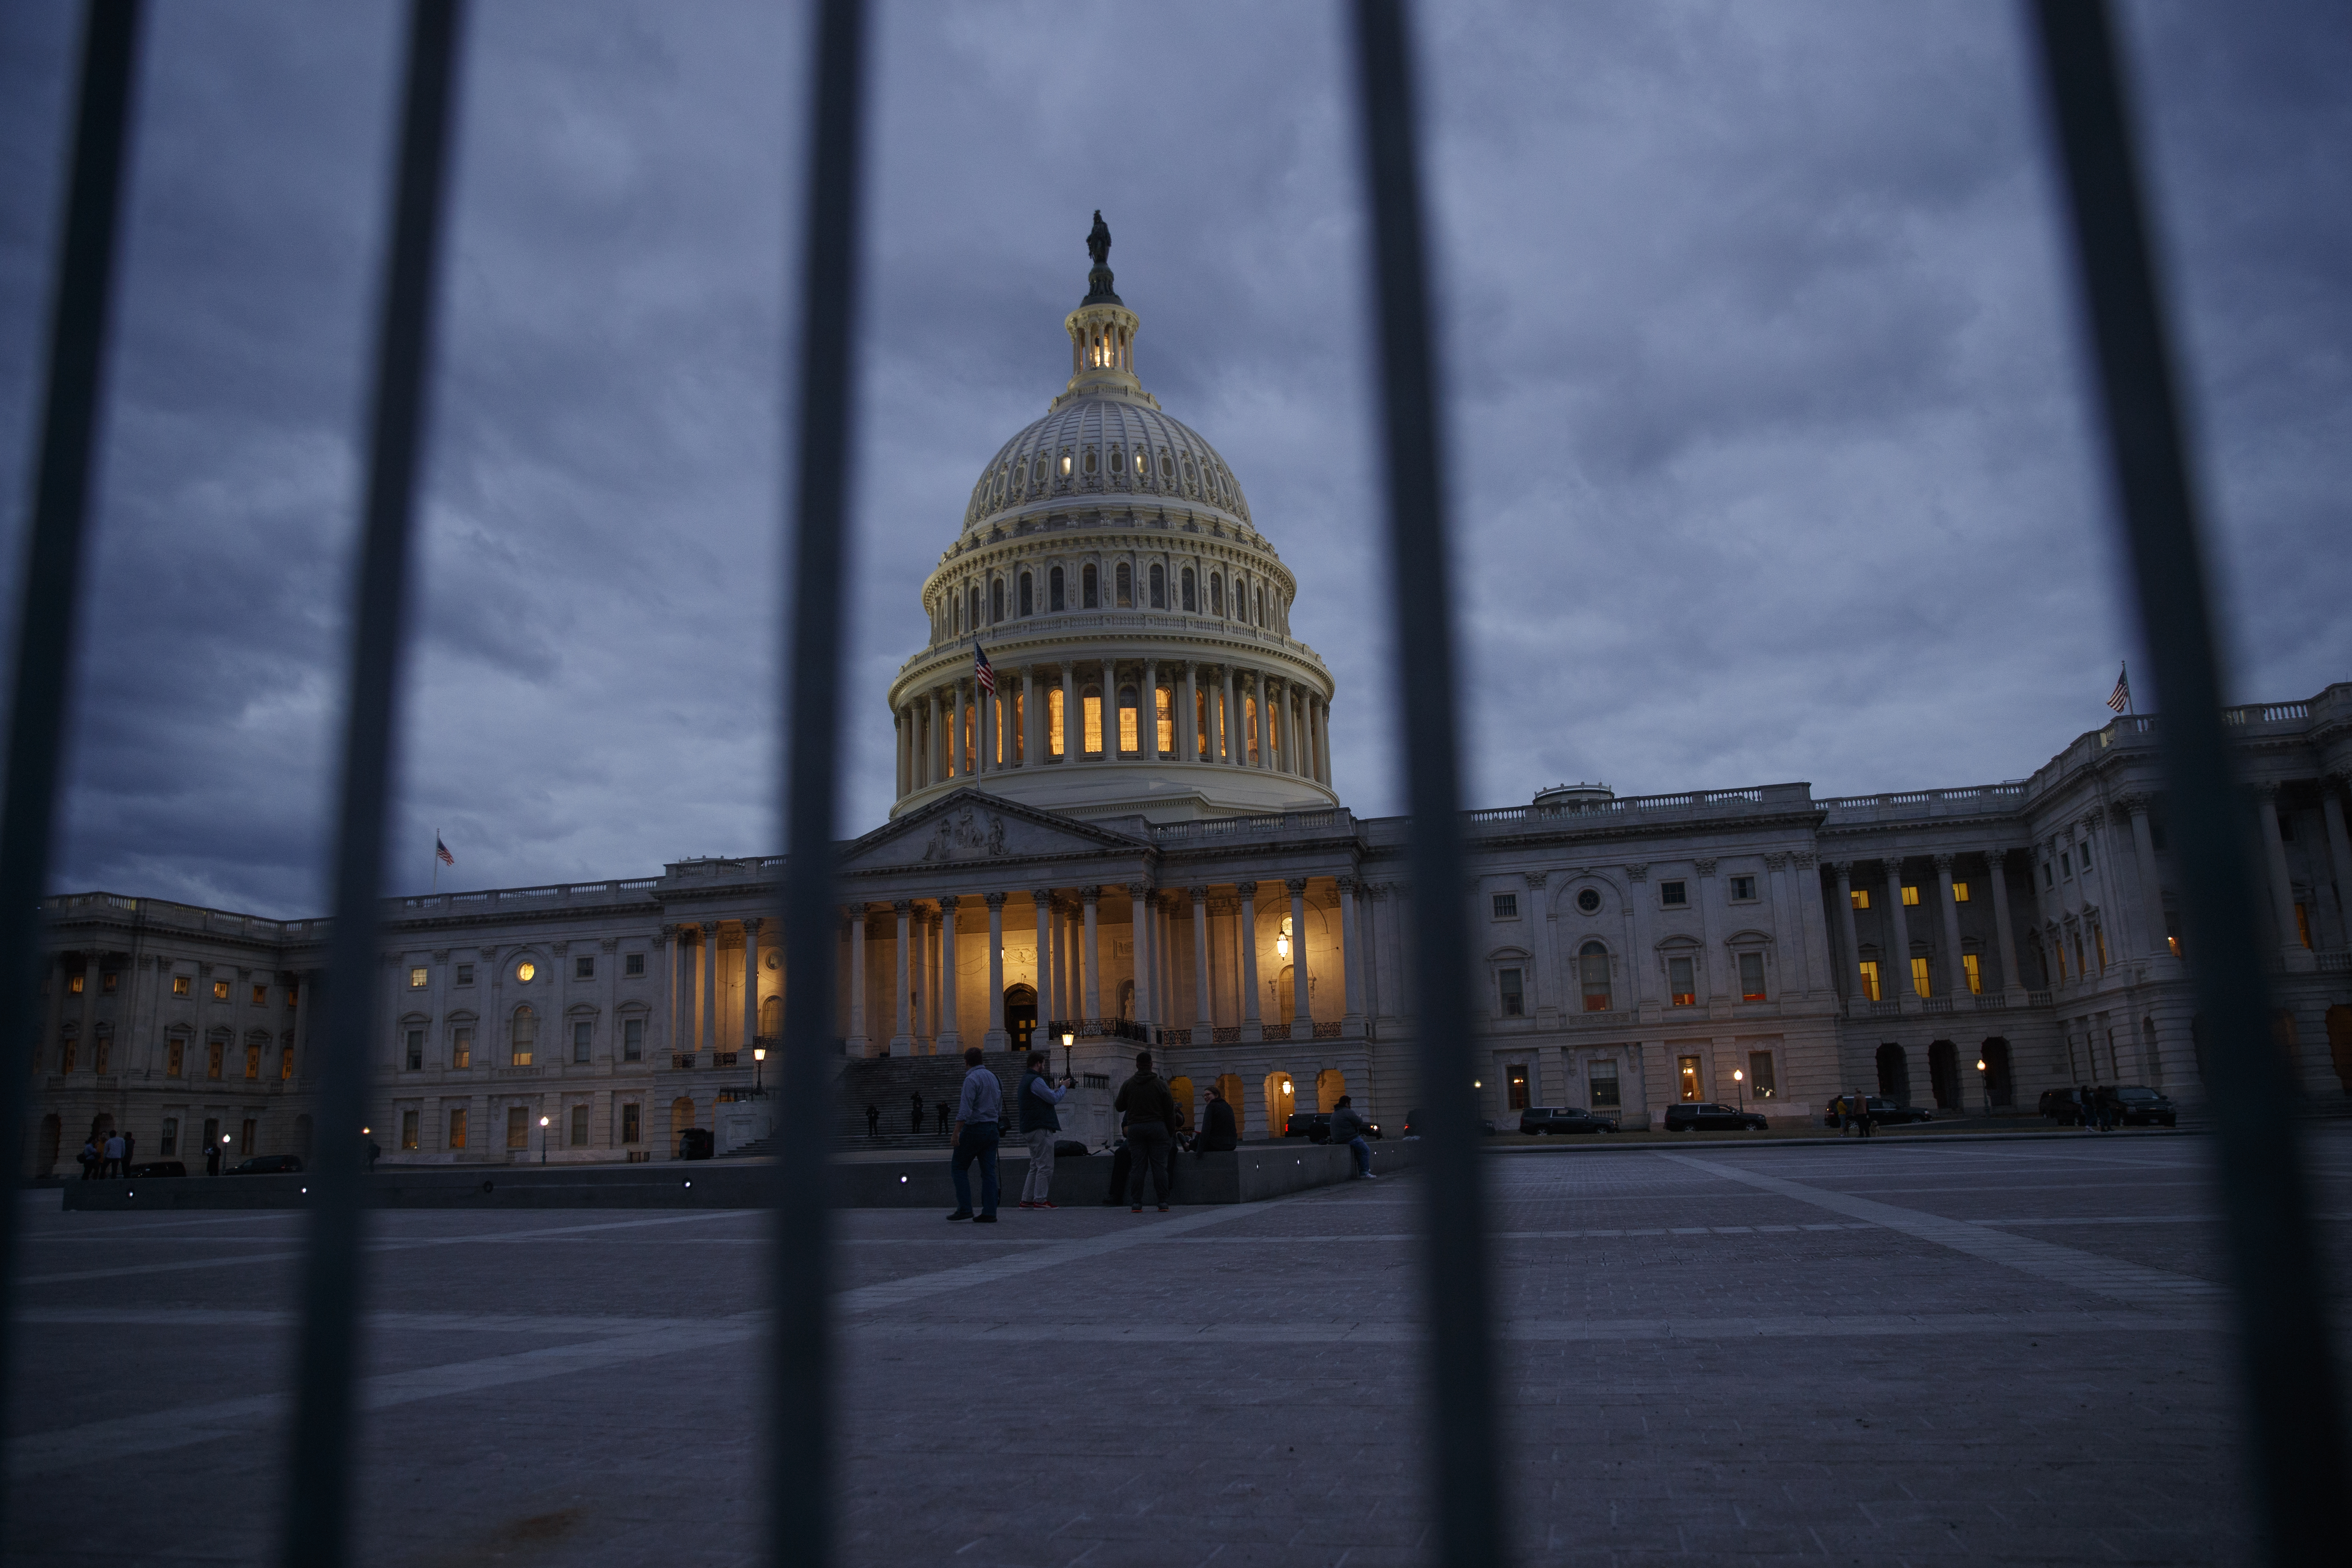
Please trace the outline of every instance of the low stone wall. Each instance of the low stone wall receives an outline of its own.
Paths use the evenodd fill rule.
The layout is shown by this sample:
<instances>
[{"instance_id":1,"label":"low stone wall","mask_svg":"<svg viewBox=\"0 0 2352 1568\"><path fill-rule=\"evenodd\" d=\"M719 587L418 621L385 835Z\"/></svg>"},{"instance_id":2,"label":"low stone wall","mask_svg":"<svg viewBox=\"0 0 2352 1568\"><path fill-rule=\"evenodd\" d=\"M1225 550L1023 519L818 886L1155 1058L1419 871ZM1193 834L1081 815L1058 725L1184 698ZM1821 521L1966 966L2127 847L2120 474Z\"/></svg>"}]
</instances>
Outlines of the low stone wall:
<instances>
[{"instance_id":1,"label":"low stone wall","mask_svg":"<svg viewBox=\"0 0 2352 1568\"><path fill-rule=\"evenodd\" d=\"M377 1208L515 1209L576 1208L753 1208L766 1205L773 1167L767 1161L671 1163L535 1168L382 1167L369 1178L368 1203ZM1246 1145L1230 1152L1173 1156L1171 1202L1189 1205L1255 1202L1351 1179L1353 1163L1347 1150L1300 1142ZM66 1210L298 1209L308 1203L308 1176L273 1175L67 1183L60 1188ZM901 1159L835 1161L832 1167L835 1207L948 1207L954 1203L948 1152L942 1150ZM1100 1153L1056 1161L1053 1199L1066 1207L1103 1203L1108 1198L1113 1155ZM1027 1165L1026 1151L1008 1149L1000 1159L1003 1207L1015 1206ZM1409 1168L1417 1162L1417 1142L1373 1142L1375 1173L1383 1174Z\"/></svg>"}]
</instances>

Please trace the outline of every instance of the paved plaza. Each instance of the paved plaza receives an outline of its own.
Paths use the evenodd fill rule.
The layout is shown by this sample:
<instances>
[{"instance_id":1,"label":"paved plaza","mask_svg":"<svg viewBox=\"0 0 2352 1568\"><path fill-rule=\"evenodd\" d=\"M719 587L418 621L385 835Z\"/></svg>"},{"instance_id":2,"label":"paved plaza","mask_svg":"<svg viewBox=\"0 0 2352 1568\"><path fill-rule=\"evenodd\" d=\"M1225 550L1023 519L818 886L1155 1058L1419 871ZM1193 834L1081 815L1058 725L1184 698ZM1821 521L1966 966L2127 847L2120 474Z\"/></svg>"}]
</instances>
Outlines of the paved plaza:
<instances>
[{"instance_id":1,"label":"paved plaza","mask_svg":"<svg viewBox=\"0 0 2352 1568\"><path fill-rule=\"evenodd\" d=\"M1491 1159L1508 1464L1501 1484L1524 1562L2228 1563L2248 1558L2207 1138L2121 1134L2037 1142L1545 1150ZM843 1560L861 1564L1382 1564L1430 1562L1414 1384L1413 1176L1251 1205L1130 1216L1124 1209L1009 1210L992 1230L912 1210L844 1215ZM377 1215L361 1560L372 1564L738 1563L756 1559L760 1215L731 1212ZM23 1265L11 1561L115 1567L266 1562L278 1505L299 1215L62 1214L41 1194ZM2352 1207L2352 1135L2315 1139L2331 1247Z\"/></svg>"}]
</instances>

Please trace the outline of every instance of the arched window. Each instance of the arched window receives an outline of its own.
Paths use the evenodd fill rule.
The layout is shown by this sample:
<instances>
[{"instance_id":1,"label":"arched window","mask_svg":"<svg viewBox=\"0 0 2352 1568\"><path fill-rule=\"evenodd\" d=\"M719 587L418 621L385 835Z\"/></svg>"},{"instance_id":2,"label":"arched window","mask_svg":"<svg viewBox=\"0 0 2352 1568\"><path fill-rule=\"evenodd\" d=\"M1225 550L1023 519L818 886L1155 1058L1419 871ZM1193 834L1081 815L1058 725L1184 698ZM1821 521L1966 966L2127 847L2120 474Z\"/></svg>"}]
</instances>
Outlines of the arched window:
<instances>
[{"instance_id":1,"label":"arched window","mask_svg":"<svg viewBox=\"0 0 2352 1568\"><path fill-rule=\"evenodd\" d=\"M536 1044L537 1020L533 1009L528 1004L518 1006L512 1016L510 1064L517 1067L531 1066L533 1062Z\"/></svg>"},{"instance_id":2,"label":"arched window","mask_svg":"<svg viewBox=\"0 0 2352 1568\"><path fill-rule=\"evenodd\" d=\"M1025 618L1034 614L1034 589L1033 575L1024 570L1019 576L1019 614Z\"/></svg>"},{"instance_id":3,"label":"arched window","mask_svg":"<svg viewBox=\"0 0 2352 1568\"><path fill-rule=\"evenodd\" d=\"M989 620L992 625L1002 622L1005 617L1005 585L1003 578L992 578L990 592L990 612Z\"/></svg>"},{"instance_id":4,"label":"arched window","mask_svg":"<svg viewBox=\"0 0 2352 1568\"><path fill-rule=\"evenodd\" d=\"M952 616L952 627L955 635L961 636L962 629L962 609L959 601L953 607Z\"/></svg>"},{"instance_id":5,"label":"arched window","mask_svg":"<svg viewBox=\"0 0 2352 1568\"><path fill-rule=\"evenodd\" d=\"M1127 563L1122 562L1116 566L1116 603L1118 607L1134 607L1132 567Z\"/></svg>"},{"instance_id":6,"label":"arched window","mask_svg":"<svg viewBox=\"0 0 2352 1568\"><path fill-rule=\"evenodd\" d=\"M1188 613L1197 611L1196 578L1193 569L1187 567L1182 570L1181 577L1181 608Z\"/></svg>"},{"instance_id":7,"label":"arched window","mask_svg":"<svg viewBox=\"0 0 2352 1568\"><path fill-rule=\"evenodd\" d=\"M1264 587L1256 589L1256 623L1261 628L1266 625L1266 601Z\"/></svg>"},{"instance_id":8,"label":"arched window","mask_svg":"<svg viewBox=\"0 0 2352 1568\"><path fill-rule=\"evenodd\" d=\"M1584 1011L1602 1013L1611 1009L1612 993L1609 953L1605 946L1598 941L1589 941L1580 948L1578 964Z\"/></svg>"},{"instance_id":9,"label":"arched window","mask_svg":"<svg viewBox=\"0 0 2352 1568\"><path fill-rule=\"evenodd\" d=\"M1224 598L1222 576L1213 573L1209 579L1209 611L1212 616L1221 617L1224 616Z\"/></svg>"},{"instance_id":10,"label":"arched window","mask_svg":"<svg viewBox=\"0 0 2352 1568\"><path fill-rule=\"evenodd\" d=\"M1090 446L1086 450L1084 457L1084 472L1088 475L1094 475L1097 470L1097 459L1096 448Z\"/></svg>"},{"instance_id":11,"label":"arched window","mask_svg":"<svg viewBox=\"0 0 2352 1568\"><path fill-rule=\"evenodd\" d=\"M982 593L978 584L970 585L967 592L969 612L968 629L977 631L982 624Z\"/></svg>"},{"instance_id":12,"label":"arched window","mask_svg":"<svg viewBox=\"0 0 2352 1568\"><path fill-rule=\"evenodd\" d=\"M1165 576L1165 571L1161 565L1155 563L1150 569L1150 607L1163 609L1167 607Z\"/></svg>"},{"instance_id":13,"label":"arched window","mask_svg":"<svg viewBox=\"0 0 2352 1568\"><path fill-rule=\"evenodd\" d=\"M1050 569L1048 575L1048 608L1050 612L1063 612L1066 608L1065 573L1063 567L1055 566Z\"/></svg>"},{"instance_id":14,"label":"arched window","mask_svg":"<svg viewBox=\"0 0 2352 1568\"><path fill-rule=\"evenodd\" d=\"M1082 607L1089 609L1099 607L1098 578L1098 568L1093 564L1087 564L1082 570Z\"/></svg>"}]
</instances>

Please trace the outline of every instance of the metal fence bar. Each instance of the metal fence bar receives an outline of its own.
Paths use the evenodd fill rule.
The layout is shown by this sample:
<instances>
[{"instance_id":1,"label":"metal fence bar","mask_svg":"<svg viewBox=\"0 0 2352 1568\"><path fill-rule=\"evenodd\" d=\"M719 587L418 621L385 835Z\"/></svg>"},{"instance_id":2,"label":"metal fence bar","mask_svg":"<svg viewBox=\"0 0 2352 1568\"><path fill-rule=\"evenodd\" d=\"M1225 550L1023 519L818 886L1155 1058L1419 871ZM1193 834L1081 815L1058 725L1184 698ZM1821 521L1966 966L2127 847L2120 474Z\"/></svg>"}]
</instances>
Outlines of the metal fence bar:
<instances>
[{"instance_id":1,"label":"metal fence bar","mask_svg":"<svg viewBox=\"0 0 2352 1568\"><path fill-rule=\"evenodd\" d=\"M2285 1564L2342 1561L2339 1508L2347 1487L2340 1395L2294 1119L2295 1087L2287 1057L2272 1042L2246 802L2234 779L2187 444L2180 426L2171 356L2149 246L2126 92L2105 0L2036 0L2042 74L2070 202L2079 284L2095 356L2111 461L2146 647L2159 688L2164 722L2156 728L2171 799L2172 853L2180 870L2192 976L2206 1043L2204 1072L2221 1142L2220 1177L2252 1423L2252 1480L2271 1560Z\"/></svg>"},{"instance_id":2,"label":"metal fence bar","mask_svg":"<svg viewBox=\"0 0 2352 1568\"><path fill-rule=\"evenodd\" d=\"M387 815L395 772L394 727L420 450L426 419L426 395L463 5L460 0L414 0L409 16L404 85L370 419L369 469L352 614L352 652L340 788L335 897L321 1032L313 1065L320 1086L310 1186L311 1215L303 1268L303 1310L282 1557L289 1568L331 1568L345 1557L354 1464L365 1163L363 1137L379 966L376 952Z\"/></svg>"},{"instance_id":3,"label":"metal fence bar","mask_svg":"<svg viewBox=\"0 0 2352 1568\"><path fill-rule=\"evenodd\" d=\"M1403 717L1417 1010L1423 1021L1417 1090L1424 1123L1423 1286L1428 1333L1425 1396L1434 1470L1438 1561L1453 1568L1495 1563L1502 1560L1485 1205L1470 1045L1463 1022L1471 1016L1461 903L1465 873L1457 763L1457 701L1440 444L1410 46L1402 0L1356 0L1355 21L1366 173L1370 201L1394 612Z\"/></svg>"},{"instance_id":4,"label":"metal fence bar","mask_svg":"<svg viewBox=\"0 0 2352 1568\"><path fill-rule=\"evenodd\" d=\"M801 301L793 517L784 563L784 597L792 607L782 663L780 813L787 827L787 854L782 899L787 984L781 1086L784 1098L783 1133L772 1173L771 1333L767 1352L770 1560L781 1564L822 1565L833 1557L834 1336L830 1297L834 1277L830 1115L834 1100L836 827L840 771L840 687L849 445L855 389L850 348L855 321L866 16L862 0L821 0L815 18Z\"/></svg>"},{"instance_id":5,"label":"metal fence bar","mask_svg":"<svg viewBox=\"0 0 2352 1568\"><path fill-rule=\"evenodd\" d=\"M42 895L47 891L65 708L77 630L79 589L108 347L142 6L139 0L94 0L86 12L70 171L58 249L45 399L29 519L21 563L0 841L0 952L15 978L8 993L21 1003L0 1015L0 1152L12 1184L25 1169L23 1148L31 1078L52 1042L40 1038L41 1010L32 1003L42 984ZM0 1277L10 1288L0 1299L0 1414L9 1409L16 1250L19 1207L12 1196L0 1204ZM6 1539L5 1487L0 1487L0 1540Z\"/></svg>"}]
</instances>

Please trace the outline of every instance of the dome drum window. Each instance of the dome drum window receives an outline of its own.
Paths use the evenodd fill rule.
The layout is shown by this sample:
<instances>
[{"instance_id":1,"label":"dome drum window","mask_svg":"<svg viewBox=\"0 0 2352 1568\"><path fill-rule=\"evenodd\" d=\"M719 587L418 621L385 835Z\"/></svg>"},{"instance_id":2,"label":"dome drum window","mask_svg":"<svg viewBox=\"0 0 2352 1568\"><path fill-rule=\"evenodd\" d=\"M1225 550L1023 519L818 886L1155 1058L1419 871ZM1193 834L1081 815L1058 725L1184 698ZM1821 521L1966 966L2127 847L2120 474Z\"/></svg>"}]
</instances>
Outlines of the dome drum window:
<instances>
[{"instance_id":1,"label":"dome drum window","mask_svg":"<svg viewBox=\"0 0 2352 1568\"><path fill-rule=\"evenodd\" d=\"M1129 608L1134 606L1132 567L1123 561L1116 566L1116 604L1118 607Z\"/></svg>"},{"instance_id":2,"label":"dome drum window","mask_svg":"<svg viewBox=\"0 0 2352 1568\"><path fill-rule=\"evenodd\" d=\"M1065 569L1058 565L1050 569L1048 575L1048 612L1059 613L1066 609Z\"/></svg>"},{"instance_id":3,"label":"dome drum window","mask_svg":"<svg viewBox=\"0 0 2352 1568\"><path fill-rule=\"evenodd\" d=\"M1196 579L1193 568L1187 567L1182 570L1181 579L1181 608L1187 613L1197 612Z\"/></svg>"},{"instance_id":4,"label":"dome drum window","mask_svg":"<svg viewBox=\"0 0 2352 1568\"><path fill-rule=\"evenodd\" d=\"M1002 577L992 579L990 593L990 624L994 625L1002 622L1005 617L1005 584Z\"/></svg>"},{"instance_id":5,"label":"dome drum window","mask_svg":"<svg viewBox=\"0 0 2352 1568\"><path fill-rule=\"evenodd\" d=\"M1097 460L1096 448L1089 447L1085 451L1083 468L1086 475L1092 476L1097 472Z\"/></svg>"},{"instance_id":6,"label":"dome drum window","mask_svg":"<svg viewBox=\"0 0 2352 1568\"><path fill-rule=\"evenodd\" d=\"M1167 608L1165 576L1164 567L1155 563L1150 569L1150 608L1163 609Z\"/></svg>"},{"instance_id":7,"label":"dome drum window","mask_svg":"<svg viewBox=\"0 0 2352 1568\"><path fill-rule=\"evenodd\" d=\"M1024 570L1019 578L1018 605L1019 615L1024 618L1034 615L1034 583L1032 574Z\"/></svg>"},{"instance_id":8,"label":"dome drum window","mask_svg":"<svg viewBox=\"0 0 2352 1568\"><path fill-rule=\"evenodd\" d=\"M1099 588L1098 567L1090 563L1083 567L1081 576L1082 596L1081 607L1087 609L1099 608Z\"/></svg>"}]
</instances>

